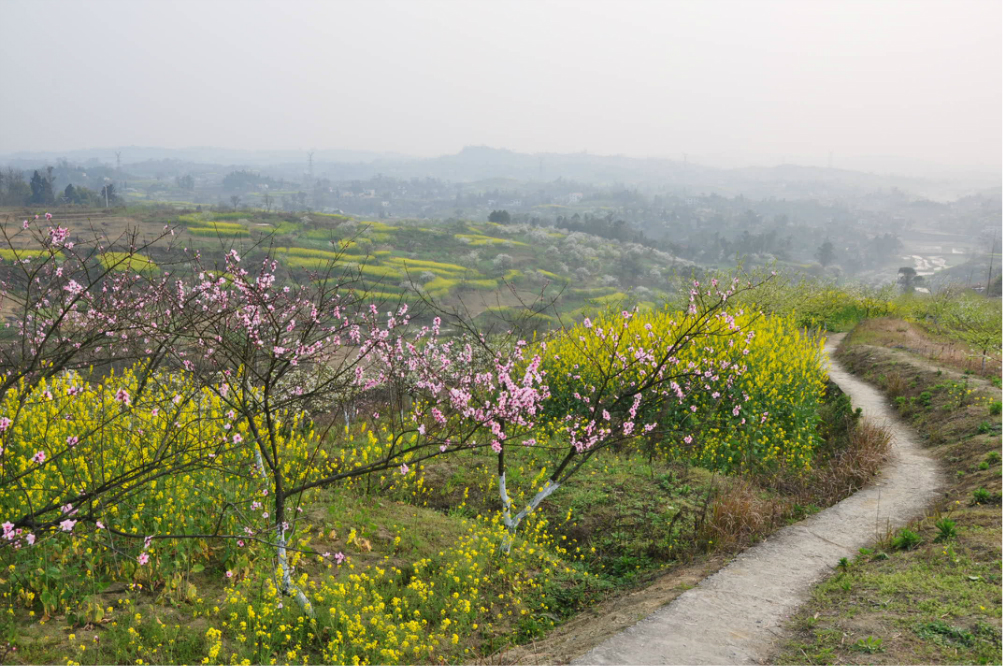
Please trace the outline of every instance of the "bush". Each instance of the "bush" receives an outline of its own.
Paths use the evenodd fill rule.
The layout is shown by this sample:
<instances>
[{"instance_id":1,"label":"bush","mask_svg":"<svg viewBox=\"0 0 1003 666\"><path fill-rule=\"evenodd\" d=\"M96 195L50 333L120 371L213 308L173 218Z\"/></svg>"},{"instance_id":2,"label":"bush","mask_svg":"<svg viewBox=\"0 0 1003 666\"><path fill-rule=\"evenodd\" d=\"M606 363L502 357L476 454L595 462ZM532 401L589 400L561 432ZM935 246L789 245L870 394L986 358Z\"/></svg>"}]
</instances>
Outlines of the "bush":
<instances>
[{"instance_id":1,"label":"bush","mask_svg":"<svg viewBox=\"0 0 1003 666\"><path fill-rule=\"evenodd\" d=\"M891 541L891 547L896 550L910 550L918 546L922 539L919 534L908 528L901 528Z\"/></svg>"},{"instance_id":2,"label":"bush","mask_svg":"<svg viewBox=\"0 0 1003 666\"><path fill-rule=\"evenodd\" d=\"M957 535L955 521L945 517L940 519L935 522L935 525L938 530L938 535L934 540L936 544L954 539Z\"/></svg>"},{"instance_id":3,"label":"bush","mask_svg":"<svg viewBox=\"0 0 1003 666\"><path fill-rule=\"evenodd\" d=\"M973 491L971 505L977 505L994 504L1000 502L1000 495L989 492L985 487L981 487Z\"/></svg>"}]
</instances>

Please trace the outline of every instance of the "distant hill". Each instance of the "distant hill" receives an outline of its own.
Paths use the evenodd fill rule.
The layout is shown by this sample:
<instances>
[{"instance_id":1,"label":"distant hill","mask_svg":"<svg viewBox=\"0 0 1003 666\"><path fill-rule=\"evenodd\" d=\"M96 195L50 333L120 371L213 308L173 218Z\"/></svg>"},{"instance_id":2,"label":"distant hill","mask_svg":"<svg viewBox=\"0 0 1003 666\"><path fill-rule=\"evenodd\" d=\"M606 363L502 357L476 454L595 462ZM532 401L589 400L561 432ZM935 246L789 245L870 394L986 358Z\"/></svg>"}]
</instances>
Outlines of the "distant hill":
<instances>
[{"instance_id":1,"label":"distant hill","mask_svg":"<svg viewBox=\"0 0 1003 666\"><path fill-rule=\"evenodd\" d=\"M532 154L481 146L469 146L455 154L429 158L417 158L397 154L344 150L318 150L313 155L314 174L337 181L364 180L379 175L401 178L432 178L463 183L496 179L511 179L527 182L553 182L556 178L597 185L614 185L697 194L765 198L830 200L896 190L908 196L944 201L970 195L998 184L998 179L937 180L877 174L851 170L793 165L726 169L661 158L639 158L614 155L540 153ZM123 166L155 163L169 175L215 165L221 169L256 168L289 180L301 181L307 169L307 152L287 150L258 151L199 147L176 149L149 147L127 147L57 152L23 152L0 157L0 163L30 170L63 159L81 164L115 164L116 152L121 152Z\"/></svg>"}]
</instances>

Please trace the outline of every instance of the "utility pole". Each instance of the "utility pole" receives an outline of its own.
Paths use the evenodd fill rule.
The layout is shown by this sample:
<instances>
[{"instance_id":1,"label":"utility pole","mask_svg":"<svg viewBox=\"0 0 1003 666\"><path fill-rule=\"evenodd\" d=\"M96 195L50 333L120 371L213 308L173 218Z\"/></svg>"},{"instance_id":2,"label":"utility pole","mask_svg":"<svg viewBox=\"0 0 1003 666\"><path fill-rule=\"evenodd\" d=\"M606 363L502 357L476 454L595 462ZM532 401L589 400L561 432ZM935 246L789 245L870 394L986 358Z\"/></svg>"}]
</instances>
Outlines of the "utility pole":
<instances>
[{"instance_id":1,"label":"utility pole","mask_svg":"<svg viewBox=\"0 0 1003 666\"><path fill-rule=\"evenodd\" d=\"M313 162L314 150L310 150L308 153L308 175L309 181L308 185L311 204L311 210L317 210L316 191L314 177L314 171Z\"/></svg>"},{"instance_id":2,"label":"utility pole","mask_svg":"<svg viewBox=\"0 0 1003 666\"><path fill-rule=\"evenodd\" d=\"M985 291L985 295L988 296L990 288L994 257L997 234L998 233L994 232L990 251L989 266L986 287Z\"/></svg>"},{"instance_id":3,"label":"utility pole","mask_svg":"<svg viewBox=\"0 0 1003 666\"><path fill-rule=\"evenodd\" d=\"M121 177L121 152L116 150L116 171L115 173L116 177ZM107 189L106 191L106 209L107 207ZM119 183L119 188L121 191L121 183Z\"/></svg>"}]
</instances>

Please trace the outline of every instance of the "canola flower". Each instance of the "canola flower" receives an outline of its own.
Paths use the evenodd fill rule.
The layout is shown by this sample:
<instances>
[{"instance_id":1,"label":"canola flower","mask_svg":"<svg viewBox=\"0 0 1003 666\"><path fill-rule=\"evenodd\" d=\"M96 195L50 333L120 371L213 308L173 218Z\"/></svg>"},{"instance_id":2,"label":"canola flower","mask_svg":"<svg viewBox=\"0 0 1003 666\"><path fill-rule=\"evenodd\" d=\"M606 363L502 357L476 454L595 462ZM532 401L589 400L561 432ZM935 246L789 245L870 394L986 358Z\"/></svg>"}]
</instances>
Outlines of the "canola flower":
<instances>
[{"instance_id":1,"label":"canola flower","mask_svg":"<svg viewBox=\"0 0 1003 666\"><path fill-rule=\"evenodd\" d=\"M649 433L674 439L705 464L723 469L784 460L808 465L812 446L806 430L818 374L818 345L783 320L726 313L719 307L736 289L712 287L705 294L720 301L707 308L695 282L688 313L619 313L597 318L539 347L520 341L476 359L473 347L486 341L440 340L440 321L414 332L405 307L389 312L351 310L334 290L312 300L306 291L277 286L273 259L248 272L234 248L220 270L202 270L193 283L120 275L103 285L83 282L86 273L51 261L37 315L20 323L35 362L0 380L1 556L7 572L0 585L8 619L41 609L43 621L61 612L97 617L89 597L109 581L127 582L135 594L161 588L210 625L203 635L202 663L296 662L399 663L461 660L479 631L497 635L546 623L550 577L560 574L583 584L566 547L550 538L536 508L581 462L610 441L630 441ZM334 482L356 491L378 474L381 492L417 503L426 492L421 465L430 457L472 449L496 457L502 512L467 520L466 532L436 554L411 561L370 559L371 543L353 528L339 543L302 514ZM319 433L303 410L310 399L383 390L395 392L382 419L341 436ZM505 489L506 449L543 447L570 451L564 462L544 464L525 489ZM163 659L160 629L139 613L114 620L132 661ZM149 358L128 370L94 374L53 369L82 350L101 360ZM204 602L188 576L204 572L227 584L224 598ZM306 379L292 368L330 362L348 357L332 382L322 372ZM72 249L68 230L50 232L50 255ZM719 434L736 421L746 434L732 442ZM154 361L168 355L176 364L172 372L158 369ZM664 341L674 336L690 344L666 351ZM775 382L772 393L757 383Z\"/></svg>"},{"instance_id":2,"label":"canola flower","mask_svg":"<svg viewBox=\"0 0 1003 666\"><path fill-rule=\"evenodd\" d=\"M551 432L576 435L575 427L590 438L579 437L585 449L621 431L626 436L656 431L666 439L675 453L710 469L730 470L783 464L806 469L818 444L817 413L827 377L823 364L822 341L818 335L799 328L793 316L766 316L751 312L721 315L704 337L671 349L673 342L684 340L695 319L692 313L665 311L640 313L612 313L585 322L547 343L543 366L553 399L545 405ZM659 372L673 373L664 394L650 401L635 388L655 381ZM667 371L657 364L663 354L667 354Z\"/></svg>"}]
</instances>

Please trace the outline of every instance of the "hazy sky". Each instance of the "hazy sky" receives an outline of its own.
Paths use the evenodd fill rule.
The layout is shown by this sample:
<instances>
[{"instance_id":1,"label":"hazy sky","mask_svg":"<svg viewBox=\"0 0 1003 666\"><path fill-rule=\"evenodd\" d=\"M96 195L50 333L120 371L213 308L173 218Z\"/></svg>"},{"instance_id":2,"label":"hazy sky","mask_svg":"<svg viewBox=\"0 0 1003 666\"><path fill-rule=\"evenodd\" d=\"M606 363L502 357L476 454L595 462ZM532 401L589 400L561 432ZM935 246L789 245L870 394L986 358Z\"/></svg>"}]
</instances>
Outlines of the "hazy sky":
<instances>
[{"instance_id":1,"label":"hazy sky","mask_svg":"<svg viewBox=\"0 0 1003 666\"><path fill-rule=\"evenodd\" d=\"M1000 1L838 0L651 2L402 2L210 1L56 2L3 0L0 11L0 152L130 145L287 149L346 148L430 155L456 151L465 145L487 145L531 152L578 152L672 157L734 164L793 162L824 164L831 150L835 166L862 168L881 165L880 156L896 156L902 165L926 163L1000 170L1003 82Z\"/></svg>"}]
</instances>

